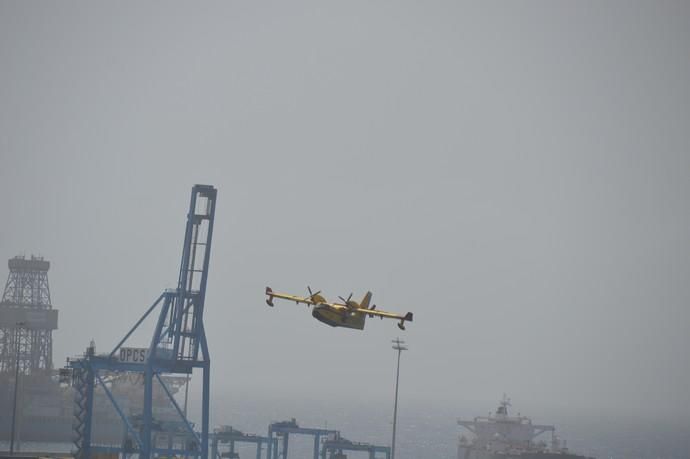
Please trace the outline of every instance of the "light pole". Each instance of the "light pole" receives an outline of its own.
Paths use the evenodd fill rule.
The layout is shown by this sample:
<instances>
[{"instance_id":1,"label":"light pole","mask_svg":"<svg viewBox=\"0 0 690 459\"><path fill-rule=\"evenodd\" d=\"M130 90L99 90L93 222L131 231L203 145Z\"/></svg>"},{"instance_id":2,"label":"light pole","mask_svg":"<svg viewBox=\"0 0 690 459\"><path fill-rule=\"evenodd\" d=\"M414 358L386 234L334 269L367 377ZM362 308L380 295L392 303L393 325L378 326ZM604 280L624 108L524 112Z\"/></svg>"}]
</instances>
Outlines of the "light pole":
<instances>
[{"instance_id":1,"label":"light pole","mask_svg":"<svg viewBox=\"0 0 690 459\"><path fill-rule=\"evenodd\" d=\"M391 459L395 459L396 443L397 410L398 404L398 394L399 378L400 362L401 352L408 349L403 341L398 338L392 341L393 345L393 349L398 351L397 362L396 382L395 389L394 417L393 421L392 442L392 454Z\"/></svg>"},{"instance_id":2,"label":"light pole","mask_svg":"<svg viewBox=\"0 0 690 459\"><path fill-rule=\"evenodd\" d=\"M20 351L20 329L25 325L25 321L16 323L15 336L16 353L15 372L15 382L13 404L12 423L9 454L14 456L15 429L17 406L17 397L19 381L19 373Z\"/></svg>"}]
</instances>

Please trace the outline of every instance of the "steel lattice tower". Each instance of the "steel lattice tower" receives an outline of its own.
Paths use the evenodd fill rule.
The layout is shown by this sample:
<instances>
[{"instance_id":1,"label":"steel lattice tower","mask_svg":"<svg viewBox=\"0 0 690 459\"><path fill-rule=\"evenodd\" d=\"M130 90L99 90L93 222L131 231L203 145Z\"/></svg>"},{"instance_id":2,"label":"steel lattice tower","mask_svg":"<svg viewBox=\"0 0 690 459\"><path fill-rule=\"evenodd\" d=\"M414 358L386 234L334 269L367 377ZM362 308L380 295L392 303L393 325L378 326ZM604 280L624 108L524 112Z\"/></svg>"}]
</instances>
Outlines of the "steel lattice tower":
<instances>
[{"instance_id":1,"label":"steel lattice tower","mask_svg":"<svg viewBox=\"0 0 690 459\"><path fill-rule=\"evenodd\" d=\"M58 311L52 308L47 273L51 264L40 257L27 258L19 256L8 260L9 274L0 306L0 373L14 372L17 360L21 374L34 374L52 370L52 331L57 329L57 319Z\"/></svg>"},{"instance_id":2,"label":"steel lattice tower","mask_svg":"<svg viewBox=\"0 0 690 459\"><path fill-rule=\"evenodd\" d=\"M177 289L166 289L139 319L109 354L97 354L91 345L82 358L67 361L72 373L72 382L76 395L75 402L74 441L76 448L74 457L78 459L91 459L96 452L134 454L140 459L153 459L161 457L177 457L209 459L210 367L210 356L203 320L217 193L217 189L209 185L193 185L187 219ZM92 443L92 427L94 423L94 392L97 388L105 393L122 422L128 441L120 447ZM202 384L200 432L196 431L163 379L170 375L191 375L194 369L202 369ZM143 375L144 393L141 416L137 418L129 416L107 386L106 375L120 372L138 373ZM132 335L155 309L160 310L151 343L145 348L124 347ZM153 396L154 386L163 390L169 403L173 406L179 418L175 427L157 422ZM131 359L126 350L141 352L143 359ZM169 441L166 447L155 440L166 435ZM173 437L180 439L173 446Z\"/></svg>"}]
</instances>

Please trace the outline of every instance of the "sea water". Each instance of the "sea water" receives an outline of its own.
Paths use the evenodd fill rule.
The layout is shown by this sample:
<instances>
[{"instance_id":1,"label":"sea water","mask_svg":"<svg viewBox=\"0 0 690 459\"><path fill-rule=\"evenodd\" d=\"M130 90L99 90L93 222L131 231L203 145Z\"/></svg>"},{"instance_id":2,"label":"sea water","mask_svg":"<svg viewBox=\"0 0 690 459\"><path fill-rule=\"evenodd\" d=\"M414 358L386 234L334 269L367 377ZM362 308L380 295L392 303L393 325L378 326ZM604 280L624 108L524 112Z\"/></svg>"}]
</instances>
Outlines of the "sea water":
<instances>
[{"instance_id":1,"label":"sea water","mask_svg":"<svg viewBox=\"0 0 690 459\"><path fill-rule=\"evenodd\" d=\"M228 400L213 404L212 425L226 424L246 433L266 435L269 422L289 420L294 416L300 426L340 430L342 436L354 441L385 445L391 444L392 411L388 405L359 401L318 401L301 399L291 400ZM548 418L535 417L533 422L541 424L554 424L560 437L566 439L569 448L572 452L602 459L690 459L690 421L670 420L662 421L643 418L622 419L611 416L578 416L554 414ZM397 459L455 459L457 455L457 440L462 431L456 424L457 418L470 419L477 415L485 415L489 413L465 412L450 404L445 407L437 405L426 408L422 405L408 406L400 404L397 433ZM313 437L290 435L289 459L312 459ZM22 451L41 451L70 452L73 448L72 443L53 443L27 442L20 445ZM241 458L255 458L255 445L243 445L238 443L235 447ZM365 452L349 452L348 459L369 458ZM8 450L8 442L0 442L0 450ZM548 442L549 436L544 434L544 439Z\"/></svg>"}]
</instances>

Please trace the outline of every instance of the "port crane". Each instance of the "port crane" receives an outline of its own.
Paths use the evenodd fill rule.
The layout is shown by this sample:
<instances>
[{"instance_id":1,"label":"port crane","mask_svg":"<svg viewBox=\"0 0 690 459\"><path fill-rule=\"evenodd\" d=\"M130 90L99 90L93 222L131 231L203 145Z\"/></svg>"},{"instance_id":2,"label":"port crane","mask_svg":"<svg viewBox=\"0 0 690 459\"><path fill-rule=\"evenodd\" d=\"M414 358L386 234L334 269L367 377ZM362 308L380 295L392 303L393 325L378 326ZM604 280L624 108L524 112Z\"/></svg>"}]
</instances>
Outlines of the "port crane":
<instances>
[{"instance_id":1,"label":"port crane","mask_svg":"<svg viewBox=\"0 0 690 459\"><path fill-rule=\"evenodd\" d=\"M391 459L391 448L387 446L383 446L373 445L368 443L354 442L344 438L338 433L334 438L328 438L323 444L321 454L321 459L327 459L327 457L348 457L343 454L344 451L363 452L368 453L369 459L375 459L378 457L383 456L387 459ZM332 454L329 456L329 452Z\"/></svg>"},{"instance_id":2,"label":"port crane","mask_svg":"<svg viewBox=\"0 0 690 459\"><path fill-rule=\"evenodd\" d=\"M93 347L88 348L84 356L67 362L72 374L72 384L75 389L75 459L89 459L99 452L112 453L137 454L139 459L149 459L159 456L178 456L208 459L209 433L210 357L203 320L204 308L215 213L217 189L209 185L193 185L186 225L177 288L165 290L118 343L109 354L97 355ZM98 387L103 390L122 421L128 440L119 447L92 444L94 412L94 391ZM201 433L197 433L164 381L165 375L191 375L194 369L202 369ZM129 416L125 409L109 389L105 379L117 372L130 372L143 374L144 393L142 415L135 417ZM169 440L175 434L184 438L181 445L172 443L162 446L155 442L156 434L165 426L154 418L153 397L154 385L162 388L179 417L175 432L164 432ZM125 343L156 308L160 311L152 338L146 348L125 348Z\"/></svg>"}]
</instances>

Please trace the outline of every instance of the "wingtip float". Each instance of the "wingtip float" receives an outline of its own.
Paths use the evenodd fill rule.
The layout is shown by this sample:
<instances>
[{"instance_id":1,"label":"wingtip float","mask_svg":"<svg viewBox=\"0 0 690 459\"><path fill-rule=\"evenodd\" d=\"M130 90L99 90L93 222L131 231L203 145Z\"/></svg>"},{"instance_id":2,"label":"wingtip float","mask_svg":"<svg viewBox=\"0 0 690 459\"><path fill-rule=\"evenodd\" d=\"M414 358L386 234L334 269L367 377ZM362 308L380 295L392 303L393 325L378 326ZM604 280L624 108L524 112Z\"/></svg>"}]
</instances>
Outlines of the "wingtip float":
<instances>
[{"instance_id":1,"label":"wingtip float","mask_svg":"<svg viewBox=\"0 0 690 459\"><path fill-rule=\"evenodd\" d=\"M273 292L271 288L267 286L265 290L265 294L267 295L266 304L271 307L274 307L273 298L272 292L273 294Z\"/></svg>"},{"instance_id":2,"label":"wingtip float","mask_svg":"<svg viewBox=\"0 0 690 459\"><path fill-rule=\"evenodd\" d=\"M372 294L368 291L360 302L352 300L352 293L347 299L339 297L343 303L329 302L321 295L321 291L314 292L308 287L309 296L299 296L274 292L269 286L265 290L267 306L273 307L275 298L282 299L309 306L313 306L312 316L318 320L333 327L342 327L363 330L367 316L391 319L399 321L397 325L401 330L405 330L405 322L413 322L413 316L411 312L401 315L377 309L375 304L370 305Z\"/></svg>"}]
</instances>

